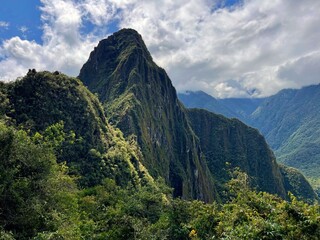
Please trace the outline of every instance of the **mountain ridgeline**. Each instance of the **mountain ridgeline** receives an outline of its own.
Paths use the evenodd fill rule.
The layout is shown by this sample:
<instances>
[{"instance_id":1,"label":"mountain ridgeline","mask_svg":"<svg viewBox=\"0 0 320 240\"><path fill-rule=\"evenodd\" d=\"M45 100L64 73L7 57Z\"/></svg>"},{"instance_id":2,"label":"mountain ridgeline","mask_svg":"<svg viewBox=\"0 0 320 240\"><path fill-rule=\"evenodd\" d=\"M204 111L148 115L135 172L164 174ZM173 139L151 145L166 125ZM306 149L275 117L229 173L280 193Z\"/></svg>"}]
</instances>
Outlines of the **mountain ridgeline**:
<instances>
[{"instance_id":1,"label":"mountain ridgeline","mask_svg":"<svg viewBox=\"0 0 320 240\"><path fill-rule=\"evenodd\" d=\"M233 98L219 99L215 98L208 94L202 91L198 91L194 92L190 91L185 92L187 93L179 93L178 96L182 103L188 108L197 108L204 109L217 114L221 114L226 117L231 118L237 118L246 123L247 123L248 117L251 114L261 105L265 98Z\"/></svg>"},{"instance_id":2,"label":"mountain ridgeline","mask_svg":"<svg viewBox=\"0 0 320 240\"><path fill-rule=\"evenodd\" d=\"M260 134L256 131L237 121L225 119L205 111L187 111L177 98L177 94L166 72L155 64L140 35L132 29L124 29L103 40L102 40L90 55L80 72L79 78L93 93L97 93L99 98L103 105L108 121L123 132L126 139L136 139L143 156L141 161L153 177L163 177L170 186L174 188L174 196L180 196L187 199L200 199L206 201L218 200L223 198L223 184L230 178L227 163L233 168L238 167L249 175L252 186L262 191L266 191L287 198L288 185L291 190L296 186L283 174L287 169L280 170L271 151ZM304 197L311 200L317 198L310 187L310 192L304 195L295 190L299 197ZM308 185L305 179L300 175L302 180Z\"/></svg>"}]
</instances>

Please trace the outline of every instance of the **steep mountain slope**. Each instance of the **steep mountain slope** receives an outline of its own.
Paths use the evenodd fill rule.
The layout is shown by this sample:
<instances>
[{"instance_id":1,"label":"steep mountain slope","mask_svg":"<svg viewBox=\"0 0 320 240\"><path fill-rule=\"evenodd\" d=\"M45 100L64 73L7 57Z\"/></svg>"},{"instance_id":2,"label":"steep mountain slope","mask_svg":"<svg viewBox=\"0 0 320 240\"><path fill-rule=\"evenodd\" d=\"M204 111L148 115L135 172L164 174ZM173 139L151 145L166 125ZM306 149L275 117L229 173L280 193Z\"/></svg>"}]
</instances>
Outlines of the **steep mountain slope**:
<instances>
[{"instance_id":1,"label":"steep mountain slope","mask_svg":"<svg viewBox=\"0 0 320 240\"><path fill-rule=\"evenodd\" d=\"M282 175L285 189L290 192L296 196L301 197L306 200L307 200L312 203L317 198L316 194L317 194L313 189L307 180L297 169L285 166L285 165L280 164L279 167L280 167L280 171Z\"/></svg>"},{"instance_id":2,"label":"steep mountain slope","mask_svg":"<svg viewBox=\"0 0 320 240\"><path fill-rule=\"evenodd\" d=\"M258 190L273 193L285 198L288 191L293 192L296 196L313 201L317 197L309 184L301 174L288 168L283 167L279 168L274 155L268 146L263 137L257 130L247 126L236 119L228 119L222 116L211 113L204 110L196 109L188 109L188 115L192 126L195 132L199 137L202 149L206 157L210 171L214 174L219 182L224 182L229 179L227 173L228 163L232 167L238 167L243 171L247 173L250 179L251 185Z\"/></svg>"},{"instance_id":3,"label":"steep mountain slope","mask_svg":"<svg viewBox=\"0 0 320 240\"><path fill-rule=\"evenodd\" d=\"M92 53L80 72L79 77L92 92L97 93L104 106L106 114L112 124L121 129L127 138L136 138L143 154L143 163L154 177L161 176L174 188L174 196L179 196L210 201L217 197L212 177L202 156L199 144L187 120L185 110L177 98L176 92L165 71L155 64L141 37L136 31L129 29L124 29L103 40L102 40Z\"/></svg>"},{"instance_id":4,"label":"steep mountain slope","mask_svg":"<svg viewBox=\"0 0 320 240\"><path fill-rule=\"evenodd\" d=\"M106 177L115 179L119 185L124 185L129 182L133 184L140 184L141 181L151 181L151 178L140 162L138 149L135 146L128 143L123 139L121 132L114 130L107 122L99 100L83 86L82 82L75 78L70 78L57 72L54 73L44 72L37 73L34 69L28 73L24 78L18 81L1 86L1 98L5 99L2 111L6 115L2 117L10 124L27 130L32 134L39 132L51 140L59 145L55 152L60 163L66 161L69 166L71 171L81 177L80 182L81 186L92 186L100 183Z\"/></svg>"},{"instance_id":5,"label":"steep mountain slope","mask_svg":"<svg viewBox=\"0 0 320 240\"><path fill-rule=\"evenodd\" d=\"M299 169L310 179L317 181L319 182L314 184L320 186L320 172L320 114L320 106L319 102L320 96L320 85L315 85L296 90L291 89L283 90L277 94L266 99L264 103L252 114L250 122L252 126L256 127L265 135L267 140L275 151L276 155L280 161L288 165Z\"/></svg>"}]
</instances>

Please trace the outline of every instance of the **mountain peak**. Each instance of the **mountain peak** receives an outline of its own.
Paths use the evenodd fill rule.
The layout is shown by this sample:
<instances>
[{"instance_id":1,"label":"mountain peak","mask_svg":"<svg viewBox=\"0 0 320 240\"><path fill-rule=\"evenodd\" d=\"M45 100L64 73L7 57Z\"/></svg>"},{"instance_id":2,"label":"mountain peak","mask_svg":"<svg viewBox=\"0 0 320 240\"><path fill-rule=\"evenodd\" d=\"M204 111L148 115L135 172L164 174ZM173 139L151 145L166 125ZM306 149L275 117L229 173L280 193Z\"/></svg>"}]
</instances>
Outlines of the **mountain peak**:
<instances>
[{"instance_id":1,"label":"mountain peak","mask_svg":"<svg viewBox=\"0 0 320 240\"><path fill-rule=\"evenodd\" d=\"M115 33L111 35L107 38L100 41L98 45L95 49L95 51L102 51L109 50L109 47L114 47L120 52L125 52L126 57L130 54L134 53L143 54L144 58L145 56L147 60L152 60L151 54L149 52L142 38L142 37L136 30L132 29L128 29L124 28Z\"/></svg>"},{"instance_id":2,"label":"mountain peak","mask_svg":"<svg viewBox=\"0 0 320 240\"><path fill-rule=\"evenodd\" d=\"M103 101L108 100L110 96L115 94L109 91L118 85L116 93L118 95L131 84L129 76L132 76L133 73L138 72L147 64L153 66L155 65L149 52L140 34L136 31L132 29L123 29L100 41L97 47L92 51L88 60L81 69L79 77L90 90L99 94L101 100ZM119 77L113 78L116 74Z\"/></svg>"}]
</instances>

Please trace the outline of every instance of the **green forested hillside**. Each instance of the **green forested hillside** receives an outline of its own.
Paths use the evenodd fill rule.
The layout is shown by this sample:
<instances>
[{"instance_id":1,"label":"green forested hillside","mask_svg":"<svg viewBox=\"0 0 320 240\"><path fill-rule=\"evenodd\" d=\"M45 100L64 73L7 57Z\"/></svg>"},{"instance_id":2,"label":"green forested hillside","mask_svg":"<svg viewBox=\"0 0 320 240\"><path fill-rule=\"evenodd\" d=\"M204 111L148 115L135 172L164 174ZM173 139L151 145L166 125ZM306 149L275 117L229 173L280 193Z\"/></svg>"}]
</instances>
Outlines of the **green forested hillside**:
<instances>
[{"instance_id":1,"label":"green forested hillside","mask_svg":"<svg viewBox=\"0 0 320 240\"><path fill-rule=\"evenodd\" d=\"M92 93L88 91L78 79L68 77L60 73L38 72L40 73L30 71L24 78L13 83L3 86L3 93L6 98L6 106L4 111L6 114L6 120L9 124L25 130L33 134L39 132L60 147L56 149L58 162L66 162L70 168L71 172L80 177L81 186L92 186L98 184L106 177L110 177L116 179L119 184L141 179L150 177L140 162L140 152L136 145L133 141L129 143L124 140L120 131L113 129L106 121L100 102ZM112 164L107 164L104 162L112 162ZM56 133L60 136L55 137Z\"/></svg>"},{"instance_id":2,"label":"green forested hillside","mask_svg":"<svg viewBox=\"0 0 320 240\"><path fill-rule=\"evenodd\" d=\"M11 232L16 239L27 239L43 231L49 231L56 232L67 238L70 236L76 236L79 226L77 226L78 214L76 210L77 204L76 198L77 190L76 186L72 178L66 174L67 169L64 164L58 165L52 148L46 142L36 143L35 136L31 138L25 131L21 130L18 131L11 127L7 127L1 121L0 126L0 210L0 239L11 239Z\"/></svg>"},{"instance_id":3,"label":"green forested hillside","mask_svg":"<svg viewBox=\"0 0 320 240\"><path fill-rule=\"evenodd\" d=\"M236 119L228 119L220 115L216 115L207 111L198 109L189 109L188 113L190 121L195 132L200 140L202 148L208 162L209 167L212 173L219 177L219 183L228 179L226 170L222 170L228 168L228 164L234 167L240 167L241 170L246 172L251 177L250 181L253 187L285 197L286 195L278 165L276 164L275 157L267 145L263 137L254 129L247 126Z\"/></svg>"},{"instance_id":4,"label":"green forested hillside","mask_svg":"<svg viewBox=\"0 0 320 240\"><path fill-rule=\"evenodd\" d=\"M320 170L320 139L319 135L320 117L319 118L320 106L319 102L320 96L320 85L315 85L296 90L284 90L275 95L270 97L252 114L251 120L251 125L255 126L265 135L267 140L275 151L279 161L285 164L299 169L306 175L308 179L312 180L314 187L319 188Z\"/></svg>"},{"instance_id":5,"label":"green forested hillside","mask_svg":"<svg viewBox=\"0 0 320 240\"><path fill-rule=\"evenodd\" d=\"M223 183L229 179L227 168L238 167L249 175L251 187L261 191L266 191L280 196L286 198L288 190L297 196L302 199L309 199L311 202L317 197L307 181L301 174L283 166L282 168L276 163L276 159L273 153L267 144L263 136L255 129L247 126L238 120L225 118L221 115L217 115L204 110L196 109L189 109L188 114L191 124L196 134L199 138L202 149L208 163L209 169L219 182Z\"/></svg>"},{"instance_id":6,"label":"green forested hillside","mask_svg":"<svg viewBox=\"0 0 320 240\"><path fill-rule=\"evenodd\" d=\"M227 184L226 189L230 197L227 203L223 205L215 203L207 204L197 201L188 201L170 198L170 190L160 183L156 183L158 188L148 184L141 186L120 186L110 179L105 179L100 185L80 190L75 183L75 179L67 175L69 169L63 164L57 164L52 140L39 141L40 134L29 136L27 132L9 127L1 122L0 127L0 210L0 237L7 240L20 239L121 239L211 239L317 239L320 233L319 205L308 205L292 197L290 203L267 193L260 193L250 190L246 181L249 177L238 171L232 173L233 179Z\"/></svg>"}]
</instances>

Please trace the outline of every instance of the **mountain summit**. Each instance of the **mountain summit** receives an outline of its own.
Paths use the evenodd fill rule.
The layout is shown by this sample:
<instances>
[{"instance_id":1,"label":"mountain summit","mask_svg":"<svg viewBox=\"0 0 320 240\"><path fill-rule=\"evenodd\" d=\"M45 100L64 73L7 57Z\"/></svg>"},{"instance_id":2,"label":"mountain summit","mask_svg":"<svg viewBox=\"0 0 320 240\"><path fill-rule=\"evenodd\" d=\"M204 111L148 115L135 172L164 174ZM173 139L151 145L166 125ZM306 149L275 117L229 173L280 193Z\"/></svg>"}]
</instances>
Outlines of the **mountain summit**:
<instances>
[{"instance_id":1,"label":"mountain summit","mask_svg":"<svg viewBox=\"0 0 320 240\"><path fill-rule=\"evenodd\" d=\"M131 74L131 79L133 80L133 74L138 73L140 69L135 69L135 67L142 67L143 64L150 63L154 65L152 58L145 45L140 35L134 29L124 29L99 42L98 46L91 53L88 61L85 63L80 72L79 78L94 92L98 93L100 98L103 102L107 100L113 100L113 97L120 94L133 82L127 81L127 77ZM139 70L133 73L132 70ZM119 92L112 92L116 90Z\"/></svg>"}]
</instances>

